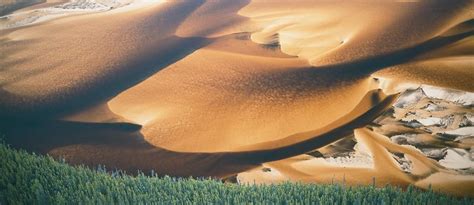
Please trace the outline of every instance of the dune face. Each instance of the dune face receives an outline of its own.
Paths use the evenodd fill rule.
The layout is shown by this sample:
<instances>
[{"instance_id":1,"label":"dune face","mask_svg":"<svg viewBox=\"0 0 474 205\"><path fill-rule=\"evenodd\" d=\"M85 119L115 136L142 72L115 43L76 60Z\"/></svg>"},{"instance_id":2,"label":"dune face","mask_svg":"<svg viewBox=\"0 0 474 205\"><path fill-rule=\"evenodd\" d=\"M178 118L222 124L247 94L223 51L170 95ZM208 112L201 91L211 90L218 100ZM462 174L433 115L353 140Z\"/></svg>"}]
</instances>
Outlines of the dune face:
<instances>
[{"instance_id":1,"label":"dune face","mask_svg":"<svg viewBox=\"0 0 474 205\"><path fill-rule=\"evenodd\" d=\"M443 89L430 86L424 86L417 89L404 92L390 108L365 128L356 129L353 135L309 153L274 162L264 163L262 167L238 174L238 180L242 183L274 183L292 180L321 183L343 183L351 185L366 184L374 184L380 186L387 184L396 184L404 187L412 184L426 189L430 187L437 190L462 196L471 195L474 182L473 171L472 148L473 144L472 123L471 119L473 98L471 93L464 93L460 95L468 98L457 98L452 96L463 92L455 91L447 91ZM465 187L460 190L459 186Z\"/></svg>"},{"instance_id":2,"label":"dune face","mask_svg":"<svg viewBox=\"0 0 474 205\"><path fill-rule=\"evenodd\" d=\"M13 146L61 157L74 164L103 165L132 172L154 170L161 175L190 176L236 177L242 183L275 183L288 180L323 183L342 181L348 185L365 184L406 186L410 184L427 189L431 185L435 190L458 195L473 195L474 183L472 150L474 82L472 1L428 1L406 2L384 1L243 1L192 1L74 0L62 2L49 1L8 14L0 19L0 130Z\"/></svg>"}]
</instances>

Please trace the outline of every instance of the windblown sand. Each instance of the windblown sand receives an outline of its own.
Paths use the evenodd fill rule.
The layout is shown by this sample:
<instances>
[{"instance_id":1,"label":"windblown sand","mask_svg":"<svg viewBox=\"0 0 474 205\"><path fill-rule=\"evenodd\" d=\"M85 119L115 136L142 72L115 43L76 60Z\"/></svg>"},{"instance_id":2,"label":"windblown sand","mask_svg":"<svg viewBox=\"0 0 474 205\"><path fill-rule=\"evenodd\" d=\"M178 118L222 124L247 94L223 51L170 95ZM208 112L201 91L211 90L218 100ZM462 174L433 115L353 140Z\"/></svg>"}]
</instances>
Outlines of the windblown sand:
<instances>
[{"instance_id":1,"label":"windblown sand","mask_svg":"<svg viewBox=\"0 0 474 205\"><path fill-rule=\"evenodd\" d=\"M473 137L474 47L473 1L424 1L406 2L384 1L291 1L235 0L219 1L73 0L69 1L48 1L18 10L0 17L0 130L13 146L61 157L74 164L103 165L135 173L137 169L175 176L211 176L223 178L235 178L241 183L278 183L286 180L323 183L343 182L350 185L365 184L431 187L435 190L458 195L474 195Z\"/></svg>"}]
</instances>

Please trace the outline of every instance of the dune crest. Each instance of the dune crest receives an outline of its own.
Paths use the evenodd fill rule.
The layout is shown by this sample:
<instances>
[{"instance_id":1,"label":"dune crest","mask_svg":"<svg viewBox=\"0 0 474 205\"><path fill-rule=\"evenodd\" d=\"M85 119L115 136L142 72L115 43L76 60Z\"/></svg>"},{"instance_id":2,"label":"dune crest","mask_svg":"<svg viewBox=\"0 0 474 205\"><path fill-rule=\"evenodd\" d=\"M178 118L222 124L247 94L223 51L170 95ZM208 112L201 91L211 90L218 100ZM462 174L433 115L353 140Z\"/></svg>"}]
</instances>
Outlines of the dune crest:
<instances>
[{"instance_id":1,"label":"dune crest","mask_svg":"<svg viewBox=\"0 0 474 205\"><path fill-rule=\"evenodd\" d=\"M253 0L248 6L238 12L243 16L247 16L260 27L260 31L254 32L251 37L253 41L263 44L275 44L280 46L282 51L287 54L301 57L308 60L313 66L320 66L348 62L375 57L379 55L387 54L422 43L437 36L459 24L472 19L472 2L468 1L445 2L423 1L408 3L384 1L342 1L338 3L323 1L300 2L289 5L283 1L269 4L264 1Z\"/></svg>"},{"instance_id":2,"label":"dune crest","mask_svg":"<svg viewBox=\"0 0 474 205\"><path fill-rule=\"evenodd\" d=\"M472 196L472 190L474 187L474 176L470 175L459 175L442 167L442 166L425 156L417 150L407 146L398 145L391 142L386 137L376 133L366 128L356 129L354 133L358 143L362 143L368 150L373 158L373 167L348 167L343 165L332 165L318 158L315 158L308 155L303 155L274 162L265 163L264 166L268 169L257 169L239 174L238 178L240 183L274 183L283 182L288 180L305 182L322 183L343 183L349 185L372 184L379 186L384 186L388 184L403 186L405 187L412 184L421 188L426 189L431 188L435 191L439 191L454 194L461 196ZM403 153L411 162L411 172L404 172L392 156L394 153ZM464 186L459 189L459 185Z\"/></svg>"}]
</instances>

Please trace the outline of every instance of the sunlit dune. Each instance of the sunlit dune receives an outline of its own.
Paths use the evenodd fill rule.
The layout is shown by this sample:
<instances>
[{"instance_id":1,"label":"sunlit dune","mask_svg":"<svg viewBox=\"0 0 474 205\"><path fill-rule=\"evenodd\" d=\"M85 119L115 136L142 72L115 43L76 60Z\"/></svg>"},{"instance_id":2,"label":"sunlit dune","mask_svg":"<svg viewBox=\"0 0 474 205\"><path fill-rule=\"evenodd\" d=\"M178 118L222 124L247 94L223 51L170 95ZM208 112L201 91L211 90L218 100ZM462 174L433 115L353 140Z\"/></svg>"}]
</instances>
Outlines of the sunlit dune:
<instances>
[{"instance_id":1,"label":"sunlit dune","mask_svg":"<svg viewBox=\"0 0 474 205\"><path fill-rule=\"evenodd\" d=\"M364 128L355 131L355 135L358 142L364 145L366 154L369 154L373 161L369 167L364 167L362 163L355 167L347 166L344 164L334 165L323 160L306 155L299 156L279 161L263 164L270 169L266 170L257 169L239 174L240 183L270 183L283 182L289 180L295 180L305 182L330 183L342 183L350 185L373 184L379 186L383 186L387 184L394 184L406 187L411 184L427 189L430 187L434 190L452 193L461 196L468 195L472 195L471 191L474 187L474 176L458 175L454 172L447 170L412 147L396 145L383 136ZM404 153L412 162L411 166L412 171L408 173L401 169L398 164L392 156L392 153ZM459 188L460 184L464 188Z\"/></svg>"},{"instance_id":2,"label":"sunlit dune","mask_svg":"<svg viewBox=\"0 0 474 205\"><path fill-rule=\"evenodd\" d=\"M192 1L114 0L66 1L47 1L31 5L16 2L0 19L0 130L12 146L65 158L69 163L95 166L99 164L131 172L153 170L160 175L235 178L241 183L277 183L290 180L308 183L331 183L415 186L461 196L474 196L474 137L474 80L473 1L327 1L200 0Z\"/></svg>"},{"instance_id":3,"label":"sunlit dune","mask_svg":"<svg viewBox=\"0 0 474 205\"><path fill-rule=\"evenodd\" d=\"M279 43L283 52L307 59L312 65L317 66L336 64L374 57L414 46L436 37L447 30L472 18L472 13L469 8L473 3L468 1L455 4L444 2L437 2L423 1L408 4L395 2L345 1L336 4L330 1L302 2L289 4L283 1L269 4L264 1L253 1L238 13L249 17L263 29L252 34L252 40L258 43L266 44ZM472 26L468 31L472 31Z\"/></svg>"},{"instance_id":4,"label":"sunlit dune","mask_svg":"<svg viewBox=\"0 0 474 205\"><path fill-rule=\"evenodd\" d=\"M200 49L165 70L112 99L109 103L109 107L114 113L141 124L140 119L155 112L156 120L145 122L142 132L150 143L177 151L230 151L240 146L282 138L300 131L313 130L328 124L332 121L326 119L336 119L348 113L362 98L367 92L376 87L374 80L362 78L338 82L332 79L339 73L321 72L307 67L305 63L299 60L286 58L267 58ZM213 143L202 143L209 140ZM197 64L202 66L192 68Z\"/></svg>"}]
</instances>

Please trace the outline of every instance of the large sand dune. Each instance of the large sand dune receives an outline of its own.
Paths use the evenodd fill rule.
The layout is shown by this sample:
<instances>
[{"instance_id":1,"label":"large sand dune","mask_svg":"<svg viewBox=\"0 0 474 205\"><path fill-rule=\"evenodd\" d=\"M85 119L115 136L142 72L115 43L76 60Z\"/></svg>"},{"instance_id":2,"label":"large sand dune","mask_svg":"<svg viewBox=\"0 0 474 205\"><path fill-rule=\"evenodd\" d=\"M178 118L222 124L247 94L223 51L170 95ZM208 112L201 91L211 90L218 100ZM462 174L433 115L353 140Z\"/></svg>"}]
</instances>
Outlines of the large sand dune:
<instances>
[{"instance_id":1,"label":"large sand dune","mask_svg":"<svg viewBox=\"0 0 474 205\"><path fill-rule=\"evenodd\" d=\"M66 158L70 163L93 165L100 164L133 172L141 170L176 176L212 176L224 178L235 176L242 182L272 183L288 180L328 183L343 178L346 184L373 183L382 186L388 183L404 186L412 184L426 189L431 184L436 190L459 195L473 195L474 177L469 164L474 161L464 153L472 153L472 95L474 91L473 48L473 1L426 1L406 2L384 1L219 1L215 0L189 1L75 0L62 2L48 2L16 11L0 19L0 129L11 145ZM407 147L390 141L403 134L416 134L407 141L418 139L427 144L443 148L448 156L434 161L427 147ZM406 97L423 83L423 90L443 99L444 112L421 111L431 102L424 96ZM314 157L315 153L331 155L354 149L354 143L358 144L357 160L345 161L350 168L328 164L328 160L342 160L338 158ZM459 114L449 126L442 127L441 119L454 113ZM397 105L425 98L412 108ZM411 119L423 125L414 128ZM448 140L439 136L456 136Z\"/></svg>"}]
</instances>

